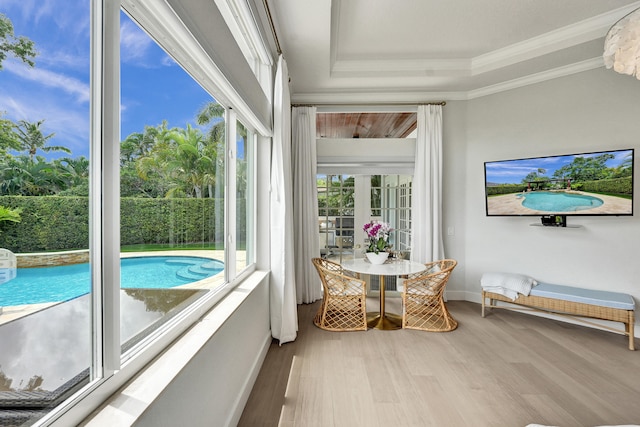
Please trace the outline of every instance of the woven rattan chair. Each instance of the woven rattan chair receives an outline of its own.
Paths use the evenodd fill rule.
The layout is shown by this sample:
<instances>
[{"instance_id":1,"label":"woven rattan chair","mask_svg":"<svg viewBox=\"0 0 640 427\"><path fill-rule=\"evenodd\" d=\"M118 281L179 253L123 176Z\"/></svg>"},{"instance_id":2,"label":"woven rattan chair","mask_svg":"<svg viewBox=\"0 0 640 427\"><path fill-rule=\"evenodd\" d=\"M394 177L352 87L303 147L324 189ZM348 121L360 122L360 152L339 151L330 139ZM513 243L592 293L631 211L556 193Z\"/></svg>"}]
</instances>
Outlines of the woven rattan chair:
<instances>
[{"instance_id":1,"label":"woven rattan chair","mask_svg":"<svg viewBox=\"0 0 640 427\"><path fill-rule=\"evenodd\" d=\"M344 274L340 265L321 258L313 258L313 262L322 282L324 295L321 305L314 319L314 324L320 328L331 331L344 331L367 330L366 305L366 289L364 281Z\"/></svg>"},{"instance_id":2,"label":"woven rattan chair","mask_svg":"<svg viewBox=\"0 0 640 427\"><path fill-rule=\"evenodd\" d=\"M424 330L428 331L441 332L454 330L458 325L456 320L451 316L446 307L443 297L444 290L453 269L457 264L457 260L445 259L426 264L426 270L417 275L412 275L403 283L404 289L402 294L403 304L403 328Z\"/></svg>"},{"instance_id":3,"label":"woven rattan chair","mask_svg":"<svg viewBox=\"0 0 640 427\"><path fill-rule=\"evenodd\" d=\"M318 258L318 262L322 267L340 274L352 277L358 277L352 272L344 269L340 264L325 258Z\"/></svg>"}]
</instances>

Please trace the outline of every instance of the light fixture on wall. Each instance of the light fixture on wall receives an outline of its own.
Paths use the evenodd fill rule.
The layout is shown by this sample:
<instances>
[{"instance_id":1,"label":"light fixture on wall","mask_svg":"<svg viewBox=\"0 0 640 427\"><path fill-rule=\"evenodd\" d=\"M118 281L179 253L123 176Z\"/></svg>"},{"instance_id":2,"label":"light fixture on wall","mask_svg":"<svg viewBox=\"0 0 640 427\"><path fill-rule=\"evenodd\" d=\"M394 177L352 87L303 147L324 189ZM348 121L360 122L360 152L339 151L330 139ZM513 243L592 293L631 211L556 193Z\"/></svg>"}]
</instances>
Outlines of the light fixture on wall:
<instances>
[{"instance_id":1,"label":"light fixture on wall","mask_svg":"<svg viewBox=\"0 0 640 427\"><path fill-rule=\"evenodd\" d=\"M603 58L606 68L612 68L619 73L631 75L640 79L640 8L625 16L613 25L608 32L605 38Z\"/></svg>"}]
</instances>

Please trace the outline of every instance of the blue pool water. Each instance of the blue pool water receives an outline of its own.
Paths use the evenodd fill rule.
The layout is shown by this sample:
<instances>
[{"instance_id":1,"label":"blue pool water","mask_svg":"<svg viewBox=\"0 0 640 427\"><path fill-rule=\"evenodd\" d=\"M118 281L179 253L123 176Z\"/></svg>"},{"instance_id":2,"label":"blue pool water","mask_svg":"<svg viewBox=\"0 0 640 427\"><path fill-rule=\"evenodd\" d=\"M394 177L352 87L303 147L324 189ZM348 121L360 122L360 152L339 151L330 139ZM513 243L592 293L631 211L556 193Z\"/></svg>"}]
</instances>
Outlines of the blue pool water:
<instances>
[{"instance_id":1,"label":"blue pool water","mask_svg":"<svg viewBox=\"0 0 640 427\"><path fill-rule=\"evenodd\" d=\"M571 194L562 192L530 192L525 195L522 205L530 209L547 212L555 213L580 211L594 208L602 205L603 201L601 199L591 196L575 194Z\"/></svg>"},{"instance_id":2,"label":"blue pool water","mask_svg":"<svg viewBox=\"0 0 640 427\"><path fill-rule=\"evenodd\" d=\"M64 301L77 297L90 291L90 274L89 263L51 267L18 269L16 278L0 285L0 307L17 305ZM221 261L198 257L157 256L121 258L121 288L169 288L197 281L214 275L223 270L224 266Z\"/></svg>"}]
</instances>

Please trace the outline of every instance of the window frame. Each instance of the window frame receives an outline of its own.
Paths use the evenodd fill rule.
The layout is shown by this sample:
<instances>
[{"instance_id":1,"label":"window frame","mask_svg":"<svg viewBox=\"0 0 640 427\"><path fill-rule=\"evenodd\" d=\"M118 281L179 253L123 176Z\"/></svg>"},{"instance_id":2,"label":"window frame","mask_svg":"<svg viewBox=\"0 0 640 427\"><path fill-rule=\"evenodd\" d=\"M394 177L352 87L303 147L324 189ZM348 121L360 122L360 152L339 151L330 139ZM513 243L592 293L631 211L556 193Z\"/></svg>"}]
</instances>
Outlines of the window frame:
<instances>
[{"instance_id":1,"label":"window frame","mask_svg":"<svg viewBox=\"0 0 640 427\"><path fill-rule=\"evenodd\" d=\"M83 420L119 389L256 270L257 172L257 141L271 135L263 124L256 126L257 118L251 114L241 115L239 111L247 108L243 102L238 109L226 96L231 87L217 98L219 86L214 80L221 76L209 56L205 64L195 65L199 58L189 56L198 49L196 40L180 38L188 31L163 0L153 0L144 4L137 0L89 0L91 5L90 138L90 253L92 288L92 334L93 338L92 379L88 384L37 421L35 425L49 425L57 421L76 424ZM235 128L237 120L242 121L253 139L251 154L251 180L247 182L251 199L247 221L247 245L253 254L246 268L236 272L235 264L229 262L235 254L235 233L234 222L225 220L225 264L225 283L196 301L146 338L137 350L121 355L120 344L120 168L119 148L120 136L120 11L126 13L164 49L209 93L226 109L226 135L234 140L225 150L225 165L234 165L231 169L225 166L225 218L232 218L235 212L235 162ZM174 41L167 40L174 35L166 29L177 24L182 25ZM184 46L184 51L180 53L167 45ZM152 25L152 20L159 20L166 24L161 26ZM147 15L151 21L136 19ZM152 28L146 27L143 22L149 22ZM242 99L237 94L231 99Z\"/></svg>"},{"instance_id":2,"label":"window frame","mask_svg":"<svg viewBox=\"0 0 640 427\"><path fill-rule=\"evenodd\" d=\"M249 5L244 0L215 0L215 4L221 12L231 32L238 43L239 47L266 95L271 99L273 88L273 83L270 72L274 64L265 42L255 24L256 20Z\"/></svg>"}]
</instances>

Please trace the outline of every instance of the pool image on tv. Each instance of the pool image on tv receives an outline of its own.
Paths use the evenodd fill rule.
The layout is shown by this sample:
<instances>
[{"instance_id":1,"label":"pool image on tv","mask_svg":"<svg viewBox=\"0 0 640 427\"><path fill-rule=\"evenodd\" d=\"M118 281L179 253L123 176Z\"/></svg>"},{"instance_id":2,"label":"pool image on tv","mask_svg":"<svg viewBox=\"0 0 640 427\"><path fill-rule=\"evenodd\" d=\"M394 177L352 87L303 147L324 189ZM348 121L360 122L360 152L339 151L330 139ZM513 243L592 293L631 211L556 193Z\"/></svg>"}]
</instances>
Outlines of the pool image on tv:
<instances>
[{"instance_id":1,"label":"pool image on tv","mask_svg":"<svg viewBox=\"0 0 640 427\"><path fill-rule=\"evenodd\" d=\"M488 161L484 163L486 212L487 216L520 216L561 215L633 215L633 185L634 149L605 151L507 160Z\"/></svg>"}]
</instances>

